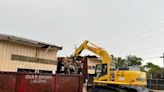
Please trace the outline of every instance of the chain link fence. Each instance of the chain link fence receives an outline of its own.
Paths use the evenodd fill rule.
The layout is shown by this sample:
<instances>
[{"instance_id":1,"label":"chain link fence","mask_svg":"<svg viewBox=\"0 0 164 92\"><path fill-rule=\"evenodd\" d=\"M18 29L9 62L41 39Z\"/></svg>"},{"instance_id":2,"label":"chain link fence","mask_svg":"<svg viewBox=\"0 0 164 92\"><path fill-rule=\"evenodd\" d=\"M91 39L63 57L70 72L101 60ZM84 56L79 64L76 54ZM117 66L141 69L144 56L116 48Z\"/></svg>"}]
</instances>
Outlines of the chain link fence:
<instances>
[{"instance_id":1,"label":"chain link fence","mask_svg":"<svg viewBox=\"0 0 164 92\"><path fill-rule=\"evenodd\" d=\"M147 82L147 87L151 89L158 90L164 90L164 79L148 79Z\"/></svg>"}]
</instances>

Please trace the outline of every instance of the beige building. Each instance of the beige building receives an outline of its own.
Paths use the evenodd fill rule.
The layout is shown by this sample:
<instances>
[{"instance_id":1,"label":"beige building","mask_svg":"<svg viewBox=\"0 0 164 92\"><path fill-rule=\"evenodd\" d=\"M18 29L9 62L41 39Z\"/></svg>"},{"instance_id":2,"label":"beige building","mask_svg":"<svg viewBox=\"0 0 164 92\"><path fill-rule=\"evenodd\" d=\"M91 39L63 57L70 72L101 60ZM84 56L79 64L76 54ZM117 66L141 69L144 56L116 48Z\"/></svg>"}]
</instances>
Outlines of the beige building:
<instances>
[{"instance_id":1,"label":"beige building","mask_svg":"<svg viewBox=\"0 0 164 92\"><path fill-rule=\"evenodd\" d=\"M0 34L0 71L18 72L32 72L39 73L37 72L44 73L55 73L56 71L57 58L56 56L58 51L62 49L63 48L55 45L54 45L41 42L30 40L14 36L10 35L8 35Z\"/></svg>"},{"instance_id":2,"label":"beige building","mask_svg":"<svg viewBox=\"0 0 164 92\"><path fill-rule=\"evenodd\" d=\"M87 58L88 72L88 74L95 74L95 68L97 64L101 64L102 62L102 60L95 56L86 56Z\"/></svg>"}]
</instances>

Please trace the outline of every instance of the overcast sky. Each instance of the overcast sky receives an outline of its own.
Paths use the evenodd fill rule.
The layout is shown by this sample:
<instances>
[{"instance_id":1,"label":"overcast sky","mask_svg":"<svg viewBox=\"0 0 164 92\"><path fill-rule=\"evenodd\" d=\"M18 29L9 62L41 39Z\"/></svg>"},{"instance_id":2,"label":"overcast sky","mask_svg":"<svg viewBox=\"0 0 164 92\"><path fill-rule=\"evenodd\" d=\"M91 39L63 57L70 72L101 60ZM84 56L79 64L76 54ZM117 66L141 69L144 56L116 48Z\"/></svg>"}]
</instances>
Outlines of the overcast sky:
<instances>
[{"instance_id":1,"label":"overcast sky","mask_svg":"<svg viewBox=\"0 0 164 92\"><path fill-rule=\"evenodd\" d=\"M162 61L163 60L159 58L164 51L164 5L164 0L0 0L0 33L10 34L22 37L36 40L54 44L58 45L63 47L63 50L58 53L58 56L69 56L74 50L75 45L79 45L86 39L95 44L106 49L109 53L118 56L124 57L128 55L136 55L143 58L145 60L144 64L145 63L150 61L161 66L163 65ZM82 54L91 54L87 52Z\"/></svg>"}]
</instances>

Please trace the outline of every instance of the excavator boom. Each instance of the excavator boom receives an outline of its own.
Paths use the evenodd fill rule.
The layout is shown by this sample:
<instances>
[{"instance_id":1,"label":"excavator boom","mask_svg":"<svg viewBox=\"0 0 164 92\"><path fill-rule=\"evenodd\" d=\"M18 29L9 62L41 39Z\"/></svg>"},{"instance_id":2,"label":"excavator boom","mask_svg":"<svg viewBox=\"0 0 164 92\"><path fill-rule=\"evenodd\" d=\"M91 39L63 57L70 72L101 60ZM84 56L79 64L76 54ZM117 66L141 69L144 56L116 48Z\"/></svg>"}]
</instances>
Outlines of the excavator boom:
<instances>
[{"instance_id":1,"label":"excavator boom","mask_svg":"<svg viewBox=\"0 0 164 92\"><path fill-rule=\"evenodd\" d=\"M104 50L104 49L99 47L92 43L88 42L90 41L86 40L79 46L78 50L77 48L76 50L71 56L71 58L74 58L80 55L83 50L86 49L101 57L103 62L101 63L107 63L105 64L109 63L110 65L111 61L111 56L109 56L108 52ZM89 43L91 44L89 45L88 46Z\"/></svg>"}]
</instances>

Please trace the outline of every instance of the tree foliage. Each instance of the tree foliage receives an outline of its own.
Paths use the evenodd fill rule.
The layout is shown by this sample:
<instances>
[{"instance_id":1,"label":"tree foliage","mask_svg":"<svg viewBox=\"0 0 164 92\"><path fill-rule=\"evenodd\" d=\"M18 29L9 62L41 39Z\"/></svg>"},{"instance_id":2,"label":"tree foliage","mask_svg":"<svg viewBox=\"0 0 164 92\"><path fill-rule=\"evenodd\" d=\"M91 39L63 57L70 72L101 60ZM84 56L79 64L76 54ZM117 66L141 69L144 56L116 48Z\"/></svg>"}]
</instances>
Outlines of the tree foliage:
<instances>
[{"instance_id":1,"label":"tree foliage","mask_svg":"<svg viewBox=\"0 0 164 92\"><path fill-rule=\"evenodd\" d=\"M129 55L125 57L127 58L116 57L113 55L112 54L112 59L114 63L115 63L117 67L128 66L137 66L135 65L140 66L140 70L147 73L147 77L149 78L153 78L151 77L156 78L160 76L158 75L162 75L164 72L164 68L160 68L159 66L154 64L150 62L145 65L142 65L143 59L134 55Z\"/></svg>"},{"instance_id":2,"label":"tree foliage","mask_svg":"<svg viewBox=\"0 0 164 92\"><path fill-rule=\"evenodd\" d=\"M126 58L116 57L113 55L112 54L112 59L115 63L117 67L126 66L130 66L139 65L140 66L141 65L143 60L141 60L143 59L134 55L128 55Z\"/></svg>"},{"instance_id":3,"label":"tree foliage","mask_svg":"<svg viewBox=\"0 0 164 92\"><path fill-rule=\"evenodd\" d=\"M163 68L161 68L157 65L154 64L150 62L146 64L147 65L142 66L142 71L146 72L147 73L147 77L150 78L162 78L164 77L160 75L163 75Z\"/></svg>"},{"instance_id":4,"label":"tree foliage","mask_svg":"<svg viewBox=\"0 0 164 92\"><path fill-rule=\"evenodd\" d=\"M134 55L128 55L126 58L126 63L127 61L129 66L139 65L140 66L141 65L143 60L141 60L143 59Z\"/></svg>"},{"instance_id":5,"label":"tree foliage","mask_svg":"<svg viewBox=\"0 0 164 92\"><path fill-rule=\"evenodd\" d=\"M157 65L154 64L150 62L148 63L147 64L143 66L145 72L150 73L148 74L152 74L159 73L161 70L161 68Z\"/></svg>"}]
</instances>

